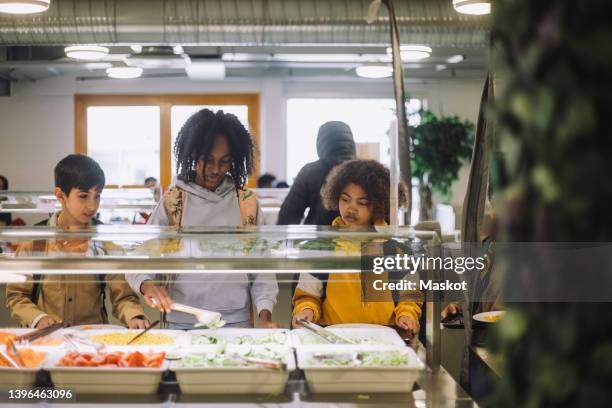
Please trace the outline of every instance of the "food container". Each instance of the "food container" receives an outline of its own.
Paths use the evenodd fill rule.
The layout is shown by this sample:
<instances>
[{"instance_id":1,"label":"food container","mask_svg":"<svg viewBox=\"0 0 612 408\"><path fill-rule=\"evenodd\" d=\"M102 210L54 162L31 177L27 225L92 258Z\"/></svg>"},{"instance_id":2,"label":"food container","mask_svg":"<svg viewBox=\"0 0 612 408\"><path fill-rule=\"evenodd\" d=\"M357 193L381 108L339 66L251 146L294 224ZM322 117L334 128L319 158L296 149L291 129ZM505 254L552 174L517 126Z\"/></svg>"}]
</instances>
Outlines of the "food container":
<instances>
[{"instance_id":1,"label":"food container","mask_svg":"<svg viewBox=\"0 0 612 408\"><path fill-rule=\"evenodd\" d=\"M35 367L20 367L18 368L10 366L0 366L0 389L25 388L30 388L35 384L38 371L39 373L40 367L44 363L44 359ZM41 351L28 348L35 353L41 353ZM45 360L50 355L43 352Z\"/></svg>"},{"instance_id":2,"label":"food container","mask_svg":"<svg viewBox=\"0 0 612 408\"><path fill-rule=\"evenodd\" d=\"M62 351L54 354L44 365L44 369L49 371L54 387L61 389L69 389L77 394L108 394L112 395L131 394L155 394L159 386L163 372L167 370L169 363L165 360L160 368L132 368L102 367L57 367L58 362L66 353Z\"/></svg>"},{"instance_id":3,"label":"food container","mask_svg":"<svg viewBox=\"0 0 612 408\"><path fill-rule=\"evenodd\" d=\"M327 347L307 350L306 349L298 350L298 367L304 371L310 392L315 393L406 393L412 391L419 373L426 368L411 348L405 347L379 346L371 346L367 347L346 347L342 350L338 349L331 350ZM355 352L372 353L399 353L407 358L406 364L395 366L360 366L356 364L341 366L327 365L321 361L317 361L312 358L315 353L330 353L347 354Z\"/></svg>"},{"instance_id":4,"label":"food container","mask_svg":"<svg viewBox=\"0 0 612 408\"><path fill-rule=\"evenodd\" d=\"M285 347L279 347L278 350L283 356L286 369L273 369L256 366L204 367L183 367L180 360L171 362L170 370L175 372L181 392L185 394L239 394L280 394L284 392L289 376L289 372L295 370L296 366L292 351ZM227 351L231 355L233 349L239 350L241 346L235 347L228 345ZM256 352L265 348L261 346L252 348ZM194 354L203 353L195 351ZM183 355L189 355L186 351Z\"/></svg>"},{"instance_id":5,"label":"food container","mask_svg":"<svg viewBox=\"0 0 612 408\"><path fill-rule=\"evenodd\" d=\"M38 368L24 368L4 367L0 367L0 390L20 388L30 388L35 385L37 373L41 370Z\"/></svg>"},{"instance_id":6,"label":"food container","mask_svg":"<svg viewBox=\"0 0 612 408\"><path fill-rule=\"evenodd\" d=\"M83 331L79 334L92 341L103 343L110 350L134 350L139 349L161 351L167 351L176 347L187 345L188 337L185 332L178 330L152 329L143 336L144 339L151 338L151 336L159 336L168 337L172 342L167 344L143 343L139 341L135 344L130 345L124 344L111 344L108 342L101 342L99 336L113 336L126 340L125 343L143 331L141 330L91 330Z\"/></svg>"},{"instance_id":7,"label":"food container","mask_svg":"<svg viewBox=\"0 0 612 408\"><path fill-rule=\"evenodd\" d=\"M191 346L199 346L214 345L222 343L229 344L247 344L252 346L265 345L276 345L288 347L292 347L292 339L290 331L285 329L254 329L226 328L228 329L206 330L190 330L188 333L189 337L188 341ZM202 338L206 337L212 341L209 344L203 341L199 342L193 342L197 338Z\"/></svg>"},{"instance_id":8,"label":"food container","mask_svg":"<svg viewBox=\"0 0 612 408\"><path fill-rule=\"evenodd\" d=\"M373 326L371 327L327 327L326 329L347 339L355 341L356 345L387 346L405 346L405 342L394 329L383 326ZM291 334L294 346L298 349L305 348L318 348L322 345L333 346L315 334L305 329L300 329L292 330Z\"/></svg>"}]
</instances>

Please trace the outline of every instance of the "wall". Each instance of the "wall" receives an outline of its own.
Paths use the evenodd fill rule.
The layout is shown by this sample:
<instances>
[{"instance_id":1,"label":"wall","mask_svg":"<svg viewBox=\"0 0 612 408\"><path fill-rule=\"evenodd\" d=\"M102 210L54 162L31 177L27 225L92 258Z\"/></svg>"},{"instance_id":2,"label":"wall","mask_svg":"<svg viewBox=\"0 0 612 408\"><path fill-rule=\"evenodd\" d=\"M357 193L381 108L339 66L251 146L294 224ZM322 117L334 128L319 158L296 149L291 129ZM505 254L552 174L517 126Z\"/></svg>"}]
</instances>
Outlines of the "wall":
<instances>
[{"instance_id":1,"label":"wall","mask_svg":"<svg viewBox=\"0 0 612 408\"><path fill-rule=\"evenodd\" d=\"M259 93L261 100L261 147L262 170L279 175L285 175L285 98L298 96L311 97L388 97L394 95L390 81L351 81L316 79L269 79L229 80L214 82L195 82L182 78L149 78L122 81L110 80L76 81L73 77L65 76L30 82L21 82L14 85L12 97L0 97L0 172L10 179L12 188L22 190L49 190L53 186L52 170L56 162L74 149L74 118L73 95L77 93L119 93L123 94L160 93ZM412 95L427 99L429 109L444 115L456 114L475 122L484 78L472 80L454 79L406 82L406 90ZM457 208L461 206L465 192L467 169L462 169L460 180L453 187L453 206Z\"/></svg>"}]
</instances>

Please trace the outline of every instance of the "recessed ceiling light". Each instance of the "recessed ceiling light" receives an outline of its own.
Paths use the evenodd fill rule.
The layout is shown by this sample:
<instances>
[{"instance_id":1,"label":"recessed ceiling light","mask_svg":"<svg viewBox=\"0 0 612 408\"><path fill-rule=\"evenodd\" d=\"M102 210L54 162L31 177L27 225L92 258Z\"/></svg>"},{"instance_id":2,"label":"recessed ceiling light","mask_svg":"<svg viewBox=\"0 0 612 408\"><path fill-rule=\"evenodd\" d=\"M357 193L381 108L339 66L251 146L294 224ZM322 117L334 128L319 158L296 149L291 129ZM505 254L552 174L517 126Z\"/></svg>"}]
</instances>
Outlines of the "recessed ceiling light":
<instances>
[{"instance_id":1,"label":"recessed ceiling light","mask_svg":"<svg viewBox=\"0 0 612 408\"><path fill-rule=\"evenodd\" d=\"M417 61L425 59L431 56L432 48L427 46L414 44L412 45L404 45L400 46L400 52L402 61ZM392 48L387 48L387 54L391 55L392 51Z\"/></svg>"},{"instance_id":2,"label":"recessed ceiling light","mask_svg":"<svg viewBox=\"0 0 612 408\"><path fill-rule=\"evenodd\" d=\"M361 77L366 78L375 79L386 78L391 76L394 70L390 66L382 65L361 65L356 68L356 74Z\"/></svg>"},{"instance_id":3,"label":"recessed ceiling light","mask_svg":"<svg viewBox=\"0 0 612 408\"><path fill-rule=\"evenodd\" d=\"M67 57L79 60L97 60L101 59L105 57L109 54L109 49L106 47L94 45L77 45L75 46L69 46L64 49L65 53Z\"/></svg>"},{"instance_id":4,"label":"recessed ceiling light","mask_svg":"<svg viewBox=\"0 0 612 408\"><path fill-rule=\"evenodd\" d=\"M113 67L106 69L106 74L107 72L108 77L116 79L132 79L140 77L143 73L143 69L138 67L122 66Z\"/></svg>"},{"instance_id":5,"label":"recessed ceiling light","mask_svg":"<svg viewBox=\"0 0 612 408\"><path fill-rule=\"evenodd\" d=\"M456 54L458 55L454 55L446 59L446 62L449 63L454 64L459 63L465 60L465 56L460 54Z\"/></svg>"},{"instance_id":6,"label":"recessed ceiling light","mask_svg":"<svg viewBox=\"0 0 612 408\"><path fill-rule=\"evenodd\" d=\"M491 1L475 0L453 0L453 6L456 11L463 14L477 15L481 15L490 14L491 10Z\"/></svg>"},{"instance_id":7,"label":"recessed ceiling light","mask_svg":"<svg viewBox=\"0 0 612 408\"><path fill-rule=\"evenodd\" d=\"M447 69L447 65L443 64L438 64L435 66L435 70L439 72L439 71L443 71L443 70Z\"/></svg>"},{"instance_id":8,"label":"recessed ceiling light","mask_svg":"<svg viewBox=\"0 0 612 408\"><path fill-rule=\"evenodd\" d=\"M44 12L48 9L50 4L50 0L0 0L0 13L21 14L28 14Z\"/></svg>"}]
</instances>

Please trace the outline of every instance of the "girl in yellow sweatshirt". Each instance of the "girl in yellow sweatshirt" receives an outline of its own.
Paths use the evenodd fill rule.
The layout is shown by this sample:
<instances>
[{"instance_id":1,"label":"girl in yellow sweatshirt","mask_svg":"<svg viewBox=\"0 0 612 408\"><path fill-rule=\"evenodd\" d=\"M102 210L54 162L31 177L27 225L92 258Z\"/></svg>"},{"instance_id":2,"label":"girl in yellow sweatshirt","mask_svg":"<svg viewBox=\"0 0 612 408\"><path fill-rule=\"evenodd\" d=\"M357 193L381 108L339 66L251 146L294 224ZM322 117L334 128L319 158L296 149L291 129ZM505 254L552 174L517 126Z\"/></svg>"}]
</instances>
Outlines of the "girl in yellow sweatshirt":
<instances>
[{"instance_id":1,"label":"girl in yellow sweatshirt","mask_svg":"<svg viewBox=\"0 0 612 408\"><path fill-rule=\"evenodd\" d=\"M385 325L396 325L403 329L418 333L422 302L419 294L410 294L409 298L417 301L401 301L406 297L400 297L400 301L394 301L391 291L376 293L376 302L364 301L362 277L360 273L304 274L301 275L293 297L293 323L296 327L296 319L300 318L324 325L347 323L365 323ZM323 202L326 209L340 211L340 216L333 220L332 225L348 228L370 228L375 225L385 225L389 212L389 170L375 160L351 160L335 167L329 175L321 191ZM338 241L336 247L343 246L346 251L347 242ZM385 280L389 279L386 273L376 278ZM360 251L360 246L355 246L354 250Z\"/></svg>"}]
</instances>

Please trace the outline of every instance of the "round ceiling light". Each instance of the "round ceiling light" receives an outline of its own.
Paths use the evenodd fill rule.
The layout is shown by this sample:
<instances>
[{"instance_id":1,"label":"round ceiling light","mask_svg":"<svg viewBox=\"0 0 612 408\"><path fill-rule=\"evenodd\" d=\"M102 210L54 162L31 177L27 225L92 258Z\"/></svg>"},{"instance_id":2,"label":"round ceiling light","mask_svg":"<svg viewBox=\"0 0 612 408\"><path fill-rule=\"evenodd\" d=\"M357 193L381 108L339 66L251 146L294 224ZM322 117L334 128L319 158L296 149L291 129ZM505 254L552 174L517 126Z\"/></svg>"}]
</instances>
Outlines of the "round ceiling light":
<instances>
[{"instance_id":1,"label":"round ceiling light","mask_svg":"<svg viewBox=\"0 0 612 408\"><path fill-rule=\"evenodd\" d=\"M28 14L44 12L48 9L50 4L50 0L0 0L0 13L21 14Z\"/></svg>"},{"instance_id":2,"label":"round ceiling light","mask_svg":"<svg viewBox=\"0 0 612 408\"><path fill-rule=\"evenodd\" d=\"M78 45L74 46L69 46L64 49L66 56L74 59L81 60L88 60L86 61L98 60L106 57L109 53L109 49L105 47L93 45Z\"/></svg>"},{"instance_id":3,"label":"round ceiling light","mask_svg":"<svg viewBox=\"0 0 612 408\"><path fill-rule=\"evenodd\" d=\"M110 78L119 79L132 79L140 77L143 73L143 69L138 67L122 66L117 67L113 67L106 69L106 73Z\"/></svg>"},{"instance_id":4,"label":"round ceiling light","mask_svg":"<svg viewBox=\"0 0 612 408\"><path fill-rule=\"evenodd\" d=\"M400 52L402 61L419 61L424 59L429 58L432 52L432 48L427 46L421 45L411 44L413 45L404 45L400 46ZM392 55L392 49L387 47L387 54Z\"/></svg>"},{"instance_id":5,"label":"round ceiling light","mask_svg":"<svg viewBox=\"0 0 612 408\"><path fill-rule=\"evenodd\" d=\"M375 79L386 78L391 76L394 70L390 66L382 65L361 65L356 68L356 74L361 77L366 78Z\"/></svg>"},{"instance_id":6,"label":"round ceiling light","mask_svg":"<svg viewBox=\"0 0 612 408\"><path fill-rule=\"evenodd\" d=\"M463 14L477 15L481 15L490 14L491 10L491 1L475 0L453 0L453 6L456 11Z\"/></svg>"}]
</instances>

